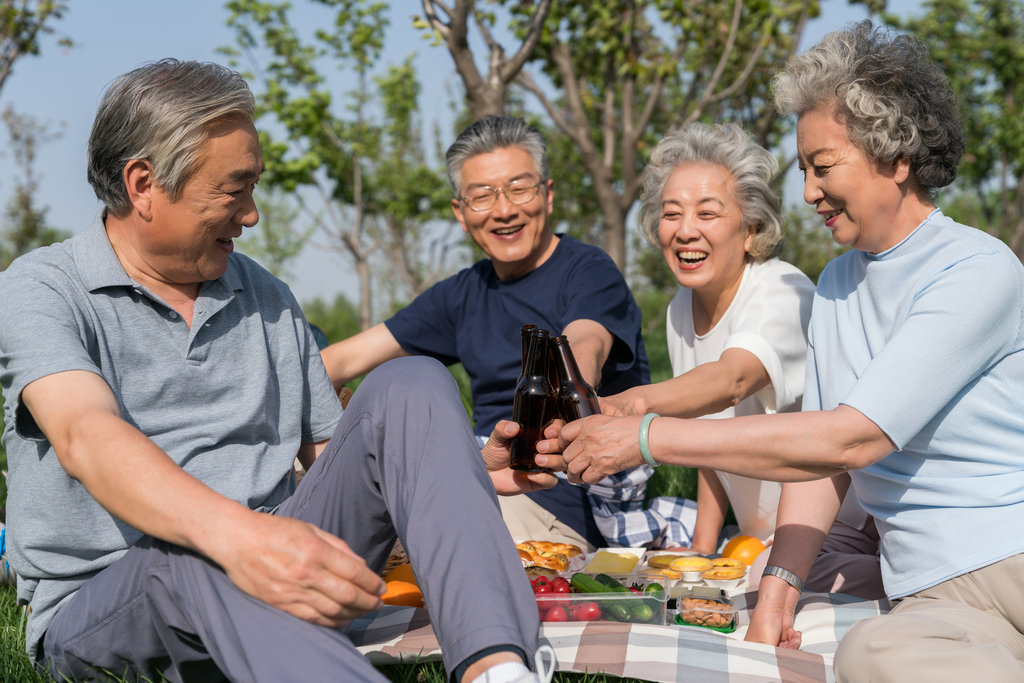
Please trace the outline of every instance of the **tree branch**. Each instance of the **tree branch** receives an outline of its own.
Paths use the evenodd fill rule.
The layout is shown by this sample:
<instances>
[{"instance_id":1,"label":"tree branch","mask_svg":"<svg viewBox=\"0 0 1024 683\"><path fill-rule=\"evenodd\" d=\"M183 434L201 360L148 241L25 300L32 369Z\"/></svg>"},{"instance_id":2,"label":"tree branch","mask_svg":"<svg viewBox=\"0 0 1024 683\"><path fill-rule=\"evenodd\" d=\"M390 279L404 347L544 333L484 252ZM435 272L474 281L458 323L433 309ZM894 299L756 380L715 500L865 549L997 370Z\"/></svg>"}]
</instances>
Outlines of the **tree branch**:
<instances>
[{"instance_id":1,"label":"tree branch","mask_svg":"<svg viewBox=\"0 0 1024 683\"><path fill-rule=\"evenodd\" d=\"M735 42L739 27L743 4L742 0L735 0L734 11L732 22L726 44L722 54L710 79L698 103L696 111L701 112L710 94L714 92L730 58L735 45ZM688 121L695 119L691 116Z\"/></svg>"},{"instance_id":2,"label":"tree branch","mask_svg":"<svg viewBox=\"0 0 1024 683\"><path fill-rule=\"evenodd\" d=\"M528 32L516 54L506 61L501 69L501 77L504 82L509 82L514 79L530 56L540 39L543 30L543 26L553 5L553 0L540 0L529 27Z\"/></svg>"},{"instance_id":3,"label":"tree branch","mask_svg":"<svg viewBox=\"0 0 1024 683\"><path fill-rule=\"evenodd\" d=\"M439 7L448 15L450 21L452 16L452 11L439 0L422 0L425 15L432 28L448 42L450 33L449 26L441 21L436 14L434 7L435 5Z\"/></svg>"}]
</instances>

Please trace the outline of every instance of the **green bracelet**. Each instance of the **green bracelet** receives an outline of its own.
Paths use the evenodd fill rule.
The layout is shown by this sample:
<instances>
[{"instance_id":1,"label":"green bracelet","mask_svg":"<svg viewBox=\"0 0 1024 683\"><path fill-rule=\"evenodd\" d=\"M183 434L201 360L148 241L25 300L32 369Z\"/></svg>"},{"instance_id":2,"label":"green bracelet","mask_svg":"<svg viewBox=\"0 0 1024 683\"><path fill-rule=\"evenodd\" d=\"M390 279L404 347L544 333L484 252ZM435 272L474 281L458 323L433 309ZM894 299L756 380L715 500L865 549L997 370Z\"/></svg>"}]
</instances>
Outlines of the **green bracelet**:
<instances>
[{"instance_id":1,"label":"green bracelet","mask_svg":"<svg viewBox=\"0 0 1024 683\"><path fill-rule=\"evenodd\" d=\"M648 413L643 417L639 430L639 446L642 458L645 463L652 467L658 467L660 464L652 456L649 445L649 433L650 425L654 418L659 417L656 413Z\"/></svg>"}]
</instances>

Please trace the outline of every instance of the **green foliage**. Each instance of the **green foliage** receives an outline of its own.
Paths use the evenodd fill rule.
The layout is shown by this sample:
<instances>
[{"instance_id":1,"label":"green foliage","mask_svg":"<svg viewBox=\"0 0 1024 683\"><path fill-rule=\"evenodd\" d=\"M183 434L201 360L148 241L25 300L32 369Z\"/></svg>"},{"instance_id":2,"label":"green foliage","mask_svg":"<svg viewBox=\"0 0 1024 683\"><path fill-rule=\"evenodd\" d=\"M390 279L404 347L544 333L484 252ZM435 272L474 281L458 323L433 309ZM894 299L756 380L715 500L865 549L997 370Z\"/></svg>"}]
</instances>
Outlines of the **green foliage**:
<instances>
[{"instance_id":1,"label":"green foliage","mask_svg":"<svg viewBox=\"0 0 1024 683\"><path fill-rule=\"evenodd\" d=\"M315 228L308 228L302 232L295 226L300 211L288 198L286 194L274 187L268 190L258 189L255 199L259 210L260 218L258 223L238 245L242 252L257 260L273 275L286 281L290 280L289 264L302 250Z\"/></svg>"},{"instance_id":2,"label":"green foliage","mask_svg":"<svg viewBox=\"0 0 1024 683\"><path fill-rule=\"evenodd\" d=\"M829 261L849 249L846 247L838 247L832 239L830 231L824 227L820 217L808 206L792 207L788 212L785 230L785 240L780 259L797 267L816 283L820 274Z\"/></svg>"},{"instance_id":3,"label":"green foliage","mask_svg":"<svg viewBox=\"0 0 1024 683\"><path fill-rule=\"evenodd\" d=\"M40 50L39 39L44 35L53 33L53 28L47 22L61 18L67 10L68 2L64 0L22 0L18 2L9 0L0 4L0 89L11 74L15 61L26 55L38 55ZM58 41L58 45L65 49L73 46L73 41L64 35Z\"/></svg>"},{"instance_id":4,"label":"green foliage","mask_svg":"<svg viewBox=\"0 0 1024 683\"><path fill-rule=\"evenodd\" d=\"M16 181L13 195L8 201L0 226L0 270L5 270L13 260L33 249L67 239L71 235L49 225L46 219L47 207L37 207L35 203L38 180L35 174L35 160L38 147L60 137L61 133L51 133L47 124L41 123L32 116L17 113L9 104L3 111L2 119L8 129L9 144L21 176Z\"/></svg>"},{"instance_id":5,"label":"green foliage","mask_svg":"<svg viewBox=\"0 0 1024 683\"><path fill-rule=\"evenodd\" d=\"M319 297L302 305L303 312L309 322L318 326L325 334L329 342L333 344L357 334L361 331L358 312L355 307L344 294L338 294L330 305Z\"/></svg>"},{"instance_id":6,"label":"green foliage","mask_svg":"<svg viewBox=\"0 0 1024 683\"><path fill-rule=\"evenodd\" d=\"M931 56L942 68L961 102L965 126L969 136L968 151L960 167L958 183L947 195L950 199L953 219L983 228L1007 242L1019 256L1024 255L1024 194L1019 190L1024 167L1024 4L1019 0L929 0L923 4L924 14L904 20L886 15L887 21L900 29L912 31L928 44Z\"/></svg>"}]
</instances>

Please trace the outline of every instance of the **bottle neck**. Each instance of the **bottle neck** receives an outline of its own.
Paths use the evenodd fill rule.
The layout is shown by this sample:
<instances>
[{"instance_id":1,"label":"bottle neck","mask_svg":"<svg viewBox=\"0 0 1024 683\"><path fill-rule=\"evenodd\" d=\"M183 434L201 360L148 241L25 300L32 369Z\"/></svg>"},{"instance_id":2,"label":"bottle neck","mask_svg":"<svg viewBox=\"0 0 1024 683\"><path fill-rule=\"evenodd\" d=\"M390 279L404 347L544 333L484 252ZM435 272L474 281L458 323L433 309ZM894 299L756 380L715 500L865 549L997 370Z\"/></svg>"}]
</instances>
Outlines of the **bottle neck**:
<instances>
[{"instance_id":1,"label":"bottle neck","mask_svg":"<svg viewBox=\"0 0 1024 683\"><path fill-rule=\"evenodd\" d=\"M549 346L549 337L545 335L535 334L531 338L530 350L528 355L527 366L527 374L530 376L547 376L548 370Z\"/></svg>"},{"instance_id":2,"label":"bottle neck","mask_svg":"<svg viewBox=\"0 0 1024 683\"><path fill-rule=\"evenodd\" d=\"M560 382L564 384L581 382L580 371L570 346L566 340L560 339L555 342L554 347L556 358L556 366Z\"/></svg>"}]
</instances>

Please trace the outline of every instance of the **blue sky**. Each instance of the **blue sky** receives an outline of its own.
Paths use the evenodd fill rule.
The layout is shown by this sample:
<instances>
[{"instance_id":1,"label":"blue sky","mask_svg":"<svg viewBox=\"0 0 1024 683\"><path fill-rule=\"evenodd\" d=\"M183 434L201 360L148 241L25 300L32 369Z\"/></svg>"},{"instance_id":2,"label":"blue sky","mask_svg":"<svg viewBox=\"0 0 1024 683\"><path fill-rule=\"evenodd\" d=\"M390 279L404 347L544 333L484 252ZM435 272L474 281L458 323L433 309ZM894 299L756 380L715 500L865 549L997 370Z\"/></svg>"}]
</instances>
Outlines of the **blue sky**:
<instances>
[{"instance_id":1,"label":"blue sky","mask_svg":"<svg viewBox=\"0 0 1024 683\"><path fill-rule=\"evenodd\" d=\"M30 114L54 126L65 123L63 137L38 150L37 171L41 177L38 198L41 205L49 205L49 223L74 233L88 225L99 206L85 178L86 145L99 97L112 79L144 62L169 57L226 63L226 58L216 52L218 46L233 44L233 35L226 26L227 13L222 4L211 0L177 0L168 3L151 0L71 0L69 11L61 21L52 24L58 34L70 37L76 44L70 51L58 48L55 36L44 37L41 56L20 59L0 94L0 107L12 104L19 113ZM447 93L458 80L450 56L443 47L431 47L412 26L411 17L422 9L419 0L398 0L392 3L390 27L381 65L400 62L411 52L417 52L416 64L423 87L420 105L426 131L438 119L447 135L451 119ZM345 257L308 247L293 268L292 286L300 302L319 296L330 298L343 291L354 301L358 300L357 282ZM803 43L806 48L830 31L867 16L862 6L850 6L842 0L824 0L822 16L809 24ZM330 16L305 0L293 0L295 21L301 29L310 31ZM9 154L0 159L0 201L6 202L13 187L15 170ZM330 84L339 93L352 89L355 83L347 73L332 72ZM918 11L918 0L901 0L891 4L902 13ZM6 149L6 131L0 128L0 149ZM793 198L792 182L788 182L787 194Z\"/></svg>"}]
</instances>

